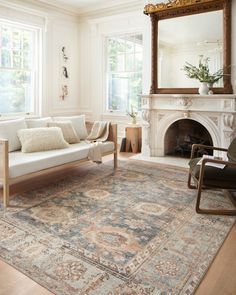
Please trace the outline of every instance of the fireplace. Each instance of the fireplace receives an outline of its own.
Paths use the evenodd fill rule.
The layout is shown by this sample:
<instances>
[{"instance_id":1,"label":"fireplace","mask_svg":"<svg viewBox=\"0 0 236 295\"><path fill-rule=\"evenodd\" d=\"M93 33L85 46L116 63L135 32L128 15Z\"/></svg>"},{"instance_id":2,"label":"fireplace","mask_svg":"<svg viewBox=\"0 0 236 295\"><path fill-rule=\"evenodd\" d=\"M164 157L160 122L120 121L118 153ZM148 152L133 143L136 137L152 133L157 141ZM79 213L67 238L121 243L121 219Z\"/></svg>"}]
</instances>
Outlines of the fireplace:
<instances>
[{"instance_id":1,"label":"fireplace","mask_svg":"<svg viewBox=\"0 0 236 295\"><path fill-rule=\"evenodd\" d=\"M142 152L141 157L163 157L169 155L188 157L190 152L190 148L193 143L202 143L227 148L232 140L236 135L236 96L227 94L215 95L207 95L205 96L188 94L152 94L152 95L142 95L142 116L143 120L142 127ZM203 155L207 151L202 151Z\"/></svg>"},{"instance_id":2,"label":"fireplace","mask_svg":"<svg viewBox=\"0 0 236 295\"><path fill-rule=\"evenodd\" d=\"M201 144L213 146L213 142L210 134L206 128L201 124L197 122L190 119L181 119L171 124L171 125L166 132L164 142L164 155L168 156L172 156L185 157L189 158L191 154L191 149L193 144ZM213 154L209 150L205 149L199 149L199 156L202 156L204 154Z\"/></svg>"}]
</instances>

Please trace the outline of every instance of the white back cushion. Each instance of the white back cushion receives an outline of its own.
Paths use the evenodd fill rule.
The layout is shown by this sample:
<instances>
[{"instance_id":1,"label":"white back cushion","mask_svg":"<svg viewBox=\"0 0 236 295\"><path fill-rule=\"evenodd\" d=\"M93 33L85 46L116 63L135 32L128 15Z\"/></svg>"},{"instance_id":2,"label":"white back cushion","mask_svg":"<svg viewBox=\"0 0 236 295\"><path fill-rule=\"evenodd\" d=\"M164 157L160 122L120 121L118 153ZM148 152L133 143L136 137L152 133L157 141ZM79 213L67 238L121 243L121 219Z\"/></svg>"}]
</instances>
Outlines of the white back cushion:
<instances>
[{"instance_id":1,"label":"white back cushion","mask_svg":"<svg viewBox=\"0 0 236 295\"><path fill-rule=\"evenodd\" d=\"M26 119L26 123L28 128L39 128L48 127L47 124L53 120L49 117L45 117L45 118L28 119Z\"/></svg>"},{"instance_id":2,"label":"white back cushion","mask_svg":"<svg viewBox=\"0 0 236 295\"><path fill-rule=\"evenodd\" d=\"M64 138L69 144L73 144L81 142L73 126L71 121L63 121L59 122L55 121L54 122L50 122L48 123L48 127L57 127L61 128Z\"/></svg>"},{"instance_id":3,"label":"white back cushion","mask_svg":"<svg viewBox=\"0 0 236 295\"><path fill-rule=\"evenodd\" d=\"M18 136L20 140L22 147L22 152L27 153L43 151L58 149L68 148L70 146L69 145L64 139L62 131L59 127L47 127L45 128L38 128L22 129L18 131Z\"/></svg>"},{"instance_id":4,"label":"white back cushion","mask_svg":"<svg viewBox=\"0 0 236 295\"><path fill-rule=\"evenodd\" d=\"M85 123L85 115L79 115L79 116L61 117L54 117L53 120L56 121L71 121L74 128L79 138L82 140L86 139L88 135Z\"/></svg>"},{"instance_id":5,"label":"white back cushion","mask_svg":"<svg viewBox=\"0 0 236 295\"><path fill-rule=\"evenodd\" d=\"M22 149L21 148L21 144L17 135L17 133L20 129L24 129L27 128L24 117L20 119L4 121L0 122L0 138L3 138L8 140L9 142L9 152L10 152Z\"/></svg>"}]
</instances>

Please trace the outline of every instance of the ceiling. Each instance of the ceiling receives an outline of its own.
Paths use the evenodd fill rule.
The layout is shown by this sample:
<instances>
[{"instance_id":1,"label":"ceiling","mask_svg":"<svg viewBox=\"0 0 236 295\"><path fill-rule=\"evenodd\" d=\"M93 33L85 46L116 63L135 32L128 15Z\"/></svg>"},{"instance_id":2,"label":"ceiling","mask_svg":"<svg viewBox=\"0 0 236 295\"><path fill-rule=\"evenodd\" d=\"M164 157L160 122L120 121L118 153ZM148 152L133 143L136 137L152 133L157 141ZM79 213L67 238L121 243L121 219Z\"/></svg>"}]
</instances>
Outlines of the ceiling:
<instances>
[{"instance_id":1,"label":"ceiling","mask_svg":"<svg viewBox=\"0 0 236 295\"><path fill-rule=\"evenodd\" d=\"M110 8L122 5L126 5L129 3L136 2L133 0L37 0L40 2L55 6L66 10L73 11L79 13L84 13L89 11L93 11L97 10Z\"/></svg>"}]
</instances>

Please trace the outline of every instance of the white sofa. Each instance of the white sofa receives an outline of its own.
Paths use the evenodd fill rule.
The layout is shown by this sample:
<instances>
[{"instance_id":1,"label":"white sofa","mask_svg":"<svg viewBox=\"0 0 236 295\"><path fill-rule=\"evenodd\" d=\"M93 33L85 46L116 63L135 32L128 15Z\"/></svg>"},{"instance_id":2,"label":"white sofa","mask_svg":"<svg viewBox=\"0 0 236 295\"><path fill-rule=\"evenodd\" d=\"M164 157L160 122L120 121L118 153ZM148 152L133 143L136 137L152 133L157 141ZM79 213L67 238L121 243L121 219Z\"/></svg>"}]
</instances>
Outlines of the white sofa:
<instances>
[{"instance_id":1,"label":"white sofa","mask_svg":"<svg viewBox=\"0 0 236 295\"><path fill-rule=\"evenodd\" d=\"M29 153L24 153L19 150L9 152L9 144L8 140L4 138L0 138L0 183L2 184L3 192L3 203L6 208L9 204L9 191L10 185L42 174L63 169L67 167L72 167L80 163L88 160L88 155L91 144L84 141L75 144L71 144L69 148L45 151ZM102 155L114 154L114 168L117 168L117 124L110 124L108 140L102 144ZM89 131L91 129L92 123L86 122L86 126Z\"/></svg>"}]
</instances>

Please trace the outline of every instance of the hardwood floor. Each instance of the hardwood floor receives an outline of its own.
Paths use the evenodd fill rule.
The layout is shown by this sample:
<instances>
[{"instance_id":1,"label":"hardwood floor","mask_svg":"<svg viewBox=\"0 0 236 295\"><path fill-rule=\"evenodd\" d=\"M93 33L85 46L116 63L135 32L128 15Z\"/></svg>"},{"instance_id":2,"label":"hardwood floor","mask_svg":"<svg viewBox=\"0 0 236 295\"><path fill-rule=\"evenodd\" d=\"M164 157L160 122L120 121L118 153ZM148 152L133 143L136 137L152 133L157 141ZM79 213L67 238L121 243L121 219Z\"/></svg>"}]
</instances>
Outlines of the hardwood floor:
<instances>
[{"instance_id":1,"label":"hardwood floor","mask_svg":"<svg viewBox=\"0 0 236 295\"><path fill-rule=\"evenodd\" d=\"M235 278L236 268L236 224L235 224L205 276L195 294L198 295L236 295L236 282ZM4 262L0 260L0 295L50 295L54 294L45 289L23 274ZM49 180L48 177L41 179L37 179L37 183L33 182L34 183L33 187L41 185L58 178L61 175L52 175ZM118 158L125 160L134 154L122 153ZM23 190L26 184L26 183L23 183L12 189ZM77 170L70 171L70 173L78 173L83 167L83 165ZM27 186L28 190L31 185L32 181L28 181ZM105 161L111 160L111 156L107 156L104 160ZM93 165L91 164L85 163L84 165Z\"/></svg>"}]
</instances>

